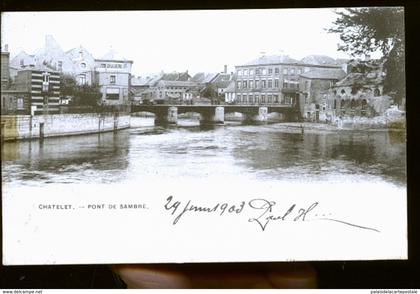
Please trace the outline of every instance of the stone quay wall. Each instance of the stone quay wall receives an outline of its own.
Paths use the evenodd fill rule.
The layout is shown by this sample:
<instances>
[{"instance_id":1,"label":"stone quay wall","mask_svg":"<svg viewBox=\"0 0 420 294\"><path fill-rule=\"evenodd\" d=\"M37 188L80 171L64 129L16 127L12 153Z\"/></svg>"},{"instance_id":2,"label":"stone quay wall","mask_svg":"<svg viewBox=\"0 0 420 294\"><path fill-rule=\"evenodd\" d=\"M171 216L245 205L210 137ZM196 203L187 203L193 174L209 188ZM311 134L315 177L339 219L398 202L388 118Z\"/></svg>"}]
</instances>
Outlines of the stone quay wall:
<instances>
[{"instance_id":1,"label":"stone quay wall","mask_svg":"<svg viewBox=\"0 0 420 294\"><path fill-rule=\"evenodd\" d=\"M130 127L130 113L85 113L81 114L64 114L42 115L1 115L1 139L6 141L28 139L36 139L48 137L99 133L124 129Z\"/></svg>"}]
</instances>

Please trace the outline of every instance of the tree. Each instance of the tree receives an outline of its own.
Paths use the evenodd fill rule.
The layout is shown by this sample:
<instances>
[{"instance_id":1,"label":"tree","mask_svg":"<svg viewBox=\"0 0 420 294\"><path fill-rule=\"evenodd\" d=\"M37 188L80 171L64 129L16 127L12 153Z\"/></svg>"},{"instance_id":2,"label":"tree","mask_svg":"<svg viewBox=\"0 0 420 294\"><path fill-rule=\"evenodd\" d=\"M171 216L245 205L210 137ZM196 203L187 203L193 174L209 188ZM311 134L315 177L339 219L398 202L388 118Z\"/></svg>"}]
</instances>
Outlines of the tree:
<instances>
[{"instance_id":1,"label":"tree","mask_svg":"<svg viewBox=\"0 0 420 294\"><path fill-rule=\"evenodd\" d=\"M100 91L100 88L98 84L94 84L90 85L84 84L86 85L78 86L75 94L74 101L75 104L81 106L98 106L100 99L102 95Z\"/></svg>"},{"instance_id":2,"label":"tree","mask_svg":"<svg viewBox=\"0 0 420 294\"><path fill-rule=\"evenodd\" d=\"M71 96L72 100L71 105L76 106L97 106L99 102L102 95L100 91L100 87L96 84L88 85L86 84L82 85L78 85L74 77L70 75L63 74L61 77L61 94L64 96Z\"/></svg>"},{"instance_id":3,"label":"tree","mask_svg":"<svg viewBox=\"0 0 420 294\"><path fill-rule=\"evenodd\" d=\"M374 52L380 50L383 56L382 59L386 75L384 81L384 92L390 95L399 105L405 97L405 49L404 26L404 12L403 8L395 7L370 7L368 8L347 8L343 11L338 11L335 13L339 16L333 23L333 27L327 31L331 33L340 33L340 39L345 43L338 46L338 50L348 52L351 56L355 57Z\"/></svg>"}]
</instances>

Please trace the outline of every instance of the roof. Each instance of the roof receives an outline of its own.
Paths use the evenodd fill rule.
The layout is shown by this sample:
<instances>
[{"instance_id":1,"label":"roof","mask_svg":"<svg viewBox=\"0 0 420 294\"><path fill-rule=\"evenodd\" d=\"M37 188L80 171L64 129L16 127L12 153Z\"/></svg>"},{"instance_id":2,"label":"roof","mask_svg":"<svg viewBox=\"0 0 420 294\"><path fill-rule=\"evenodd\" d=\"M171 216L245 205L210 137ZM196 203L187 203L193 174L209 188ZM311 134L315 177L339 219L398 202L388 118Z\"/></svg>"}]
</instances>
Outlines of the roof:
<instances>
[{"instance_id":1,"label":"roof","mask_svg":"<svg viewBox=\"0 0 420 294\"><path fill-rule=\"evenodd\" d=\"M246 66L253 65L257 65L276 64L292 64L297 63L300 61L291 58L287 55L265 55L244 64Z\"/></svg>"},{"instance_id":2,"label":"roof","mask_svg":"<svg viewBox=\"0 0 420 294\"><path fill-rule=\"evenodd\" d=\"M308 55L300 60L301 63L316 65L336 65L337 63L337 61L330 57L325 55Z\"/></svg>"},{"instance_id":3,"label":"roof","mask_svg":"<svg viewBox=\"0 0 420 294\"><path fill-rule=\"evenodd\" d=\"M366 74L360 73L351 73L349 74L344 78L336 83L335 86L339 87L344 86L351 86L355 84L372 85L377 85L382 83L383 82L383 78L382 73L379 71L375 73Z\"/></svg>"},{"instance_id":4,"label":"roof","mask_svg":"<svg viewBox=\"0 0 420 294\"><path fill-rule=\"evenodd\" d=\"M186 81L192 77L187 73L189 72L173 72L171 73L162 73L161 76L161 80L170 81Z\"/></svg>"},{"instance_id":5,"label":"roof","mask_svg":"<svg viewBox=\"0 0 420 294\"><path fill-rule=\"evenodd\" d=\"M191 87L196 86L196 83L191 81L173 81L161 80L160 79L159 84L160 82L162 86L170 87L168 86L176 86L180 87L182 86L187 87Z\"/></svg>"},{"instance_id":6,"label":"roof","mask_svg":"<svg viewBox=\"0 0 420 294\"><path fill-rule=\"evenodd\" d=\"M207 73L202 72L195 74L192 78L193 81L199 83L204 83L202 84L209 83L219 74L217 73Z\"/></svg>"},{"instance_id":7,"label":"roof","mask_svg":"<svg viewBox=\"0 0 420 294\"><path fill-rule=\"evenodd\" d=\"M151 85L155 82L160 78L160 75L147 75L149 76L145 76L133 77L131 79L131 85L134 86L146 86Z\"/></svg>"},{"instance_id":8,"label":"roof","mask_svg":"<svg viewBox=\"0 0 420 294\"><path fill-rule=\"evenodd\" d=\"M225 92L233 92L234 94L235 90L235 81L231 81L227 87L226 86Z\"/></svg>"},{"instance_id":9,"label":"roof","mask_svg":"<svg viewBox=\"0 0 420 294\"><path fill-rule=\"evenodd\" d=\"M322 79L335 80L339 80L345 77L346 73L341 69L312 69L311 71L304 73L303 72L300 76L305 78L312 79Z\"/></svg>"}]
</instances>

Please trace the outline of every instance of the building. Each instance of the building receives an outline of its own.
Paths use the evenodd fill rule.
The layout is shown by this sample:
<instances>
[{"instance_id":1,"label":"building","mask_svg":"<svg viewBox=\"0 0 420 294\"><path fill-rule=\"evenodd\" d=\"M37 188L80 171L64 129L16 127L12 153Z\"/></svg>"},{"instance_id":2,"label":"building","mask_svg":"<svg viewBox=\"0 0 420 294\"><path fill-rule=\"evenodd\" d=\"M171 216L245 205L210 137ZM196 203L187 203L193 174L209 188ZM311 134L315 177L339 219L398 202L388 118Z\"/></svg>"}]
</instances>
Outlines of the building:
<instances>
[{"instance_id":1,"label":"building","mask_svg":"<svg viewBox=\"0 0 420 294\"><path fill-rule=\"evenodd\" d=\"M133 62L129 60L107 59L95 59L95 81L99 84L102 95L102 103L109 105L118 105L129 104L129 92L131 76L131 69Z\"/></svg>"},{"instance_id":2,"label":"building","mask_svg":"<svg viewBox=\"0 0 420 294\"><path fill-rule=\"evenodd\" d=\"M367 116L369 117L384 114L387 109L392 105L392 99L388 96L383 94L383 87L384 73L381 64L374 61L362 62L352 62L351 67L351 72L332 86L328 93L328 102L329 106L332 110L334 116L342 117L347 116Z\"/></svg>"},{"instance_id":3,"label":"building","mask_svg":"<svg viewBox=\"0 0 420 294\"><path fill-rule=\"evenodd\" d=\"M29 114L31 109L30 96L30 92L24 91L20 91L11 89L1 90L1 114Z\"/></svg>"},{"instance_id":4,"label":"building","mask_svg":"<svg viewBox=\"0 0 420 294\"><path fill-rule=\"evenodd\" d=\"M10 72L9 68L10 54L8 51L8 47L6 44L5 49L5 51L2 50L1 53L1 90L6 89L9 87L10 79Z\"/></svg>"},{"instance_id":5,"label":"building","mask_svg":"<svg viewBox=\"0 0 420 294\"><path fill-rule=\"evenodd\" d=\"M102 103L111 105L122 104L128 104L129 100L129 93L131 74L131 69L133 61L127 60L121 57L117 57L115 51L111 50L103 57L99 59L95 59L91 53L81 46L72 49L65 52L51 35L46 35L44 46L31 55L23 51L18 54L11 60L10 65L12 78L16 77L19 71L28 69L39 70L49 72L56 72L74 77L78 85L87 85L98 84L102 93ZM67 98L61 101L67 101Z\"/></svg>"},{"instance_id":6,"label":"building","mask_svg":"<svg viewBox=\"0 0 420 294\"><path fill-rule=\"evenodd\" d=\"M340 69L342 65L335 63L333 59L327 58L322 58L323 60L319 61L323 56L312 56L306 57L300 61L293 59L286 55L273 55L267 56L265 55L243 65L239 65L235 67L235 79L236 83L235 88L236 98L236 103L243 104L276 104L294 106L298 106L299 100L299 83L300 75L315 69Z\"/></svg>"},{"instance_id":7,"label":"building","mask_svg":"<svg viewBox=\"0 0 420 294\"><path fill-rule=\"evenodd\" d=\"M337 82L343 78L346 74L342 69L322 69L316 68L301 74L300 73L299 86L300 103L299 104L303 119L314 121L323 121L331 119L328 112L327 99L328 90Z\"/></svg>"},{"instance_id":8,"label":"building","mask_svg":"<svg viewBox=\"0 0 420 294\"><path fill-rule=\"evenodd\" d=\"M225 88L224 92L225 100L224 102L230 104L231 104L235 103L236 99L235 98L236 93L235 92L235 81L232 80L226 88Z\"/></svg>"},{"instance_id":9,"label":"building","mask_svg":"<svg viewBox=\"0 0 420 294\"><path fill-rule=\"evenodd\" d=\"M1 53L1 114L26 114L30 112L30 92L26 89L18 91L11 82L10 75L10 54L8 51L8 46L6 45L4 46L5 51Z\"/></svg>"},{"instance_id":10,"label":"building","mask_svg":"<svg viewBox=\"0 0 420 294\"><path fill-rule=\"evenodd\" d=\"M60 93L60 73L58 72L36 70L34 69L26 69L18 72L15 84L17 97L16 98L17 109L22 110L27 114L37 115L38 114L48 114L59 113Z\"/></svg>"},{"instance_id":11,"label":"building","mask_svg":"<svg viewBox=\"0 0 420 294\"><path fill-rule=\"evenodd\" d=\"M75 78L78 85L92 85L95 81L95 60L91 53L81 46L68 50L66 53L67 57L72 61L74 66L71 75Z\"/></svg>"},{"instance_id":12,"label":"building","mask_svg":"<svg viewBox=\"0 0 420 294\"><path fill-rule=\"evenodd\" d=\"M131 80L131 91L133 99L133 103L137 104L146 103L156 103L160 104L167 103L177 104L180 103L189 104L193 103L193 99L198 96L198 84L194 81L192 79L188 72L180 72L166 73L162 72L159 74L150 75L143 77L133 77Z\"/></svg>"}]
</instances>

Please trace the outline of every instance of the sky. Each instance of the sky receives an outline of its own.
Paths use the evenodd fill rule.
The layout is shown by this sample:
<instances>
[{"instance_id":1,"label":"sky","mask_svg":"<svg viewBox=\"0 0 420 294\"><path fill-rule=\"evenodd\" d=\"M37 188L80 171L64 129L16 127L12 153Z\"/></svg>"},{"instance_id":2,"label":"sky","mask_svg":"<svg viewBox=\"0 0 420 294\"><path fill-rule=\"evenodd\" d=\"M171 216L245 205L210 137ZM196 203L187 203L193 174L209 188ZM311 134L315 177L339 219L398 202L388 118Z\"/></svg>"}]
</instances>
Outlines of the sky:
<instances>
[{"instance_id":1,"label":"sky","mask_svg":"<svg viewBox=\"0 0 420 294\"><path fill-rule=\"evenodd\" d=\"M243 64L258 57L262 54L287 54L291 57L298 59L311 54L321 54L336 58L350 58L346 53L337 51L337 45L340 41L338 34L330 34L325 31L337 17L332 9L274 9L238 10L166 11L121 11L87 12L12 12L2 13L1 24L1 46L8 44L12 57L23 50L30 54L44 45L45 35L53 35L64 51L83 45L94 57L99 58L112 48L120 55L134 62L131 74L138 75L156 72L187 71L193 74L199 72L218 72L223 70L224 65L228 65L228 71L233 71L235 65Z\"/></svg>"}]
</instances>

